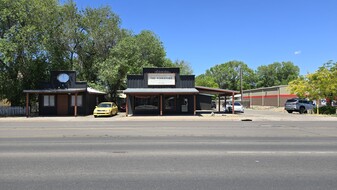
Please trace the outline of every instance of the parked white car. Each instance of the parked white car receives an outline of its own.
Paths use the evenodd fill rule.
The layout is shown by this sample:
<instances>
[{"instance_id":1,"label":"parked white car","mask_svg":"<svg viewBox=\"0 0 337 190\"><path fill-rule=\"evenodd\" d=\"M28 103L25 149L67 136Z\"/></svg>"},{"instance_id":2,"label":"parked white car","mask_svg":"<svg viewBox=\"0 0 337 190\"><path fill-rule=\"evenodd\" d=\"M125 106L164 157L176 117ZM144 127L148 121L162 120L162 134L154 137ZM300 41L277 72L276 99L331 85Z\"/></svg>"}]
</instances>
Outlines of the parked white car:
<instances>
[{"instance_id":1,"label":"parked white car","mask_svg":"<svg viewBox=\"0 0 337 190\"><path fill-rule=\"evenodd\" d=\"M234 102L234 112L237 112L244 113L244 109L243 105L239 102ZM224 111L227 112L232 112L232 102L228 102L224 108Z\"/></svg>"}]
</instances>

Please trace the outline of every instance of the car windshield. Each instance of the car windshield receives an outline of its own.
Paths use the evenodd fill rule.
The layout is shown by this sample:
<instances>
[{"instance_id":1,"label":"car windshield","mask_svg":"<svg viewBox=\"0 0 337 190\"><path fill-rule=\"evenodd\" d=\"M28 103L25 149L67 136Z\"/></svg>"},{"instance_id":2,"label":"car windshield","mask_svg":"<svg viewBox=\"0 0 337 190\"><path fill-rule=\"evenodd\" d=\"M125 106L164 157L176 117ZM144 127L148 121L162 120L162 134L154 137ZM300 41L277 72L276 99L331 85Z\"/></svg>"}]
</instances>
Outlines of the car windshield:
<instances>
[{"instance_id":1,"label":"car windshield","mask_svg":"<svg viewBox=\"0 0 337 190\"><path fill-rule=\"evenodd\" d=\"M107 108L111 107L111 104L107 103L102 103L97 106L103 108Z\"/></svg>"},{"instance_id":2,"label":"car windshield","mask_svg":"<svg viewBox=\"0 0 337 190\"><path fill-rule=\"evenodd\" d=\"M242 105L238 102L234 102L234 105L239 106L240 106Z\"/></svg>"}]
</instances>

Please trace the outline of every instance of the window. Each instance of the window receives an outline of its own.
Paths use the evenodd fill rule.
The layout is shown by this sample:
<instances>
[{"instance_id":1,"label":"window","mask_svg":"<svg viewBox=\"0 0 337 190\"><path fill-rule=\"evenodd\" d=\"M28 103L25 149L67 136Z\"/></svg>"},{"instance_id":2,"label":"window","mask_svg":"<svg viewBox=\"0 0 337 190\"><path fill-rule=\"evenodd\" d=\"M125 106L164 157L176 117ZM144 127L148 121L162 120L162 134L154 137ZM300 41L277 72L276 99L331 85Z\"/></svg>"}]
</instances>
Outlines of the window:
<instances>
[{"instance_id":1,"label":"window","mask_svg":"<svg viewBox=\"0 0 337 190\"><path fill-rule=\"evenodd\" d=\"M77 106L82 106L82 95L77 95ZM72 95L71 98L71 106L75 106L75 95Z\"/></svg>"},{"instance_id":2,"label":"window","mask_svg":"<svg viewBox=\"0 0 337 190\"><path fill-rule=\"evenodd\" d=\"M164 109L168 111L175 111L176 109L176 97L174 96L165 96L164 99Z\"/></svg>"},{"instance_id":3,"label":"window","mask_svg":"<svg viewBox=\"0 0 337 190\"><path fill-rule=\"evenodd\" d=\"M44 95L43 98L44 98L43 100L43 104L45 107L49 107L47 106L51 107L55 106L55 96L53 95Z\"/></svg>"},{"instance_id":4,"label":"window","mask_svg":"<svg viewBox=\"0 0 337 190\"><path fill-rule=\"evenodd\" d=\"M157 96L135 96L135 110L158 110L159 108L159 97Z\"/></svg>"}]
</instances>

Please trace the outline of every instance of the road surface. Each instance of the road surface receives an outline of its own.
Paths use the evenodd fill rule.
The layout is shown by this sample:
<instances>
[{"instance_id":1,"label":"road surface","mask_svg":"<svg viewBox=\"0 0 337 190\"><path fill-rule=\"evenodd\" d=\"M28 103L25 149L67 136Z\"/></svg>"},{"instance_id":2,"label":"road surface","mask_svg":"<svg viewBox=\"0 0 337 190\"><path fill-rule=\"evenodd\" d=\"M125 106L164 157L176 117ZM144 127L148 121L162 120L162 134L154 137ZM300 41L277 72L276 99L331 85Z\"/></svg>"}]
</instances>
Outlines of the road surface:
<instances>
[{"instance_id":1,"label":"road surface","mask_svg":"<svg viewBox=\"0 0 337 190\"><path fill-rule=\"evenodd\" d=\"M335 122L324 121L316 122L263 121L259 122L221 121L152 121L98 121L82 121L75 122L59 121L0 122L0 189L76 189L80 190L91 189L191 189L248 189L252 190L289 189L303 190L318 189L337 189L337 126Z\"/></svg>"}]
</instances>

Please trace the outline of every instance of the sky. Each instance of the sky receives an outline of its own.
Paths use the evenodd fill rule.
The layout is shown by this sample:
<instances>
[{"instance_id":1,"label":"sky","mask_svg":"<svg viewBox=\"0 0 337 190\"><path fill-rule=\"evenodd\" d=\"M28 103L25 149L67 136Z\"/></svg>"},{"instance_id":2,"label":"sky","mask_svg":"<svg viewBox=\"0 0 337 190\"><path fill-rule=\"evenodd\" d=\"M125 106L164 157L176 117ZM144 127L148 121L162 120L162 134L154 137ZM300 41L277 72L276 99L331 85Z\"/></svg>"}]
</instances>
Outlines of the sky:
<instances>
[{"instance_id":1,"label":"sky","mask_svg":"<svg viewBox=\"0 0 337 190\"><path fill-rule=\"evenodd\" d=\"M337 62L337 0L74 0L80 10L88 7L97 8L105 6L110 6L113 12L119 16L122 22L121 27L132 31L137 34L144 30L150 30L156 34L163 43L167 57L173 61L182 60L189 62L195 75L200 75L215 65L234 60L242 61L255 71L259 66L271 64L275 62L291 61L300 68L301 75L314 72L322 65L330 60Z\"/></svg>"}]
</instances>

